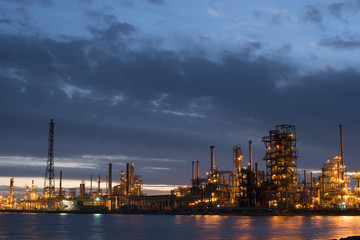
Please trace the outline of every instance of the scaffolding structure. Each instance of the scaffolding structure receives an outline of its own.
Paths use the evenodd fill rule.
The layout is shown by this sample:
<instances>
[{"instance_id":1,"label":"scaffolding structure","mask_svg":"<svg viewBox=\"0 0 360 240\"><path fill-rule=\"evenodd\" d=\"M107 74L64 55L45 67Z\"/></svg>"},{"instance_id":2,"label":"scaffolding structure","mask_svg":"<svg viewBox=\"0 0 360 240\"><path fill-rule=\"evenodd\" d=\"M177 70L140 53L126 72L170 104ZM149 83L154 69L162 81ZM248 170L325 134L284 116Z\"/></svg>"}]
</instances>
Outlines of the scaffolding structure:
<instances>
[{"instance_id":1,"label":"scaffolding structure","mask_svg":"<svg viewBox=\"0 0 360 240\"><path fill-rule=\"evenodd\" d=\"M241 193L245 190L241 188L243 187L240 183L241 178L242 180L241 167L241 163L243 160L242 152L240 144L235 146L233 146L233 171L232 190L232 197L233 199L237 199L242 196Z\"/></svg>"},{"instance_id":2,"label":"scaffolding structure","mask_svg":"<svg viewBox=\"0 0 360 240\"><path fill-rule=\"evenodd\" d=\"M277 125L275 130L270 130L269 135L262 138L266 148L266 154L263 159L266 161L267 181L271 183L274 190L279 192L292 191L297 188L297 158L298 158L296 146L296 141L295 126L291 125Z\"/></svg>"},{"instance_id":3,"label":"scaffolding structure","mask_svg":"<svg viewBox=\"0 0 360 240\"><path fill-rule=\"evenodd\" d=\"M348 196L348 189L347 184L351 182L349 176L345 176L345 166L343 163L341 156L335 156L331 161L327 160L324 164L322 168L322 172L319 176L321 188L323 204L326 205L336 204L340 202L347 202L344 196Z\"/></svg>"},{"instance_id":4,"label":"scaffolding structure","mask_svg":"<svg viewBox=\"0 0 360 240\"><path fill-rule=\"evenodd\" d=\"M358 170L355 170L355 175L354 173L353 179L355 179L356 183L354 190L354 191L356 195L356 196L360 196L360 170L356 169Z\"/></svg>"},{"instance_id":5,"label":"scaffolding structure","mask_svg":"<svg viewBox=\"0 0 360 240\"><path fill-rule=\"evenodd\" d=\"M54 128L55 124L53 119L51 119L49 125L49 129L48 150L48 155L46 169L44 184L43 193L45 198L54 198L55 196L55 187L54 166Z\"/></svg>"}]
</instances>

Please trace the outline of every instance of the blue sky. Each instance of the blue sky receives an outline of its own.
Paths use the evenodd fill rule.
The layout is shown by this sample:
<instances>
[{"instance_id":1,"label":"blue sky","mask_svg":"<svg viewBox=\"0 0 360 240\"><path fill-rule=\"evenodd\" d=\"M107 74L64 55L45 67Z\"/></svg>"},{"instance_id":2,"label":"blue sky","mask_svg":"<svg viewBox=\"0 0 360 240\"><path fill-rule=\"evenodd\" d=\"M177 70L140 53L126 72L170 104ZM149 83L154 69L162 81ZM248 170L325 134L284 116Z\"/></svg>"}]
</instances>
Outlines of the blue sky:
<instances>
[{"instance_id":1,"label":"blue sky","mask_svg":"<svg viewBox=\"0 0 360 240\"><path fill-rule=\"evenodd\" d=\"M209 167L209 145L215 145L217 164L220 169L230 169L232 165L232 145L241 144L247 164L247 141L253 140L254 159L264 171L263 157L266 149L260 139L278 124L294 124L297 130L299 156L298 169L320 169L323 162L340 153L338 124L344 125L345 162L351 172L359 167L357 146L359 127L359 51L360 47L359 24L360 1L172 1L168 0L130 1L93 1L89 0L67 1L34 0L18 1L2 0L0 6L0 154L1 177L37 177L45 175L45 167L40 164L47 154L47 130L49 118L54 118L56 123L55 150L55 170L63 169L69 178L77 180L88 179L89 175L106 174L108 162L113 162L115 171L120 173L126 162L135 162L136 172L149 184L187 185L191 176L191 161L200 160L201 173L205 174Z\"/></svg>"}]
</instances>

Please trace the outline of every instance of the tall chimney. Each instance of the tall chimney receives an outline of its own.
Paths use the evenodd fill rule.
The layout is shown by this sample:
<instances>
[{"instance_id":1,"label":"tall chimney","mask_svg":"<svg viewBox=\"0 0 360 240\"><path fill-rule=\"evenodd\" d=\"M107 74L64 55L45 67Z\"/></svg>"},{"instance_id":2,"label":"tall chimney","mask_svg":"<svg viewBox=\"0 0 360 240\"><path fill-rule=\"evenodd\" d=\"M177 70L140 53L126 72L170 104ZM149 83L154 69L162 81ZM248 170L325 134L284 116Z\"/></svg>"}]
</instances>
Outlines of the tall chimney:
<instances>
[{"instance_id":1,"label":"tall chimney","mask_svg":"<svg viewBox=\"0 0 360 240\"><path fill-rule=\"evenodd\" d=\"M252 142L250 139L249 144L249 158L250 166L250 170L253 171L253 167L252 154Z\"/></svg>"},{"instance_id":2,"label":"tall chimney","mask_svg":"<svg viewBox=\"0 0 360 240\"><path fill-rule=\"evenodd\" d=\"M135 175L134 174L134 163L131 163L130 166L130 175L129 190L131 194L133 194L134 184Z\"/></svg>"},{"instance_id":3,"label":"tall chimney","mask_svg":"<svg viewBox=\"0 0 360 240\"><path fill-rule=\"evenodd\" d=\"M9 202L12 203L13 203L14 197L14 179L12 176L10 179L10 187Z\"/></svg>"},{"instance_id":4,"label":"tall chimney","mask_svg":"<svg viewBox=\"0 0 360 240\"><path fill-rule=\"evenodd\" d=\"M85 181L82 181L80 184L80 192L79 197L80 199L84 199L85 197Z\"/></svg>"},{"instance_id":5,"label":"tall chimney","mask_svg":"<svg viewBox=\"0 0 360 240\"><path fill-rule=\"evenodd\" d=\"M344 176L343 172L340 171L340 166L341 168L344 164L343 151L343 141L342 130L342 126L341 124L339 125L340 131L340 138L341 156L341 160L338 165L338 177L343 180L344 180Z\"/></svg>"},{"instance_id":6,"label":"tall chimney","mask_svg":"<svg viewBox=\"0 0 360 240\"><path fill-rule=\"evenodd\" d=\"M255 166L255 183L257 187L258 184L258 165L256 161Z\"/></svg>"},{"instance_id":7,"label":"tall chimney","mask_svg":"<svg viewBox=\"0 0 360 240\"><path fill-rule=\"evenodd\" d=\"M304 188L307 189L307 179L306 170L304 170Z\"/></svg>"},{"instance_id":8,"label":"tall chimney","mask_svg":"<svg viewBox=\"0 0 360 240\"><path fill-rule=\"evenodd\" d=\"M101 189L100 184L101 183L100 179L100 175L98 175L98 181L97 179L98 183L98 188L97 193L100 194L101 193Z\"/></svg>"},{"instance_id":9,"label":"tall chimney","mask_svg":"<svg viewBox=\"0 0 360 240\"><path fill-rule=\"evenodd\" d=\"M199 170L200 172L199 167L199 161L197 161L197 175L196 179L199 179Z\"/></svg>"},{"instance_id":10,"label":"tall chimney","mask_svg":"<svg viewBox=\"0 0 360 240\"><path fill-rule=\"evenodd\" d=\"M109 180L108 191L108 195L112 195L112 163L109 163Z\"/></svg>"},{"instance_id":11,"label":"tall chimney","mask_svg":"<svg viewBox=\"0 0 360 240\"><path fill-rule=\"evenodd\" d=\"M60 170L60 186L59 195L61 199L62 196L62 170Z\"/></svg>"},{"instance_id":12,"label":"tall chimney","mask_svg":"<svg viewBox=\"0 0 360 240\"><path fill-rule=\"evenodd\" d=\"M92 190L92 175L90 175L90 196L91 198Z\"/></svg>"},{"instance_id":13,"label":"tall chimney","mask_svg":"<svg viewBox=\"0 0 360 240\"><path fill-rule=\"evenodd\" d=\"M341 124L339 125L340 129L340 133L341 149L341 164L343 168L344 166L344 160L343 145L343 137L342 130L342 126ZM341 178L343 181L344 179L344 171L342 171Z\"/></svg>"},{"instance_id":14,"label":"tall chimney","mask_svg":"<svg viewBox=\"0 0 360 240\"><path fill-rule=\"evenodd\" d=\"M210 146L211 160L211 174L214 174L215 172L215 162L214 149L215 147L214 146Z\"/></svg>"},{"instance_id":15,"label":"tall chimney","mask_svg":"<svg viewBox=\"0 0 360 240\"><path fill-rule=\"evenodd\" d=\"M109 192L108 185L108 175L106 175L106 183L105 194L106 196Z\"/></svg>"},{"instance_id":16,"label":"tall chimney","mask_svg":"<svg viewBox=\"0 0 360 240\"><path fill-rule=\"evenodd\" d=\"M342 126L341 124L339 125L340 131L340 135L341 149L341 161L342 165L344 165L344 161L343 146L343 137L342 130Z\"/></svg>"},{"instance_id":17,"label":"tall chimney","mask_svg":"<svg viewBox=\"0 0 360 240\"><path fill-rule=\"evenodd\" d=\"M194 184L195 178L195 163L196 162L192 161L192 178Z\"/></svg>"},{"instance_id":18,"label":"tall chimney","mask_svg":"<svg viewBox=\"0 0 360 240\"><path fill-rule=\"evenodd\" d=\"M128 162L126 165L126 193L129 194L129 189L130 183L129 185L130 179L129 173L130 169L130 166Z\"/></svg>"}]
</instances>

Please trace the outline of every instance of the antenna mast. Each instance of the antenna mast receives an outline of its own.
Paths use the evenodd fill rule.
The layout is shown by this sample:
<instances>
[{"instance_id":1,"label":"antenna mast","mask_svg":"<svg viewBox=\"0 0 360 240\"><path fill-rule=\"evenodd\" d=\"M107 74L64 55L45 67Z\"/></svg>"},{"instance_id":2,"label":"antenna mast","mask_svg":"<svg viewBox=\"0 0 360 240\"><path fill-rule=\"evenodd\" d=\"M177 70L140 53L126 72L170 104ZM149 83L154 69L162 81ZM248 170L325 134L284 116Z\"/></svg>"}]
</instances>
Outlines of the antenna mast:
<instances>
[{"instance_id":1,"label":"antenna mast","mask_svg":"<svg viewBox=\"0 0 360 240\"><path fill-rule=\"evenodd\" d=\"M54 198L55 196L55 187L54 166L54 158L53 160L54 154L54 128L55 124L53 120L54 119L51 119L49 125L49 131L48 150L48 154L46 170L45 177L43 193L45 197L50 198Z\"/></svg>"}]
</instances>

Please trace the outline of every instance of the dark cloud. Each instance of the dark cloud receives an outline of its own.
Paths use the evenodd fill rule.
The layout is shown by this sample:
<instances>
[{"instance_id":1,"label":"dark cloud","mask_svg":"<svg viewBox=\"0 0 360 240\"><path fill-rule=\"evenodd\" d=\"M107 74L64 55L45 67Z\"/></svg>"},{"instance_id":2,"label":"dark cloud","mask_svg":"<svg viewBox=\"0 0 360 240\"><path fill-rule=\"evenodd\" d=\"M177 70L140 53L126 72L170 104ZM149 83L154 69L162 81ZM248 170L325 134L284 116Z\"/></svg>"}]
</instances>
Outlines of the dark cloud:
<instances>
[{"instance_id":1,"label":"dark cloud","mask_svg":"<svg viewBox=\"0 0 360 240\"><path fill-rule=\"evenodd\" d=\"M12 21L9 19L4 18L0 19L0 24L12 24Z\"/></svg>"},{"instance_id":2,"label":"dark cloud","mask_svg":"<svg viewBox=\"0 0 360 240\"><path fill-rule=\"evenodd\" d=\"M136 28L132 25L125 23L124 23L117 22L112 24L106 29L100 29L92 27L89 27L90 32L97 38L101 38L103 40L107 42L111 42L119 40L120 37L124 35L129 35L135 32L136 32Z\"/></svg>"},{"instance_id":3,"label":"dark cloud","mask_svg":"<svg viewBox=\"0 0 360 240\"><path fill-rule=\"evenodd\" d=\"M336 17L337 18L341 20L343 20L342 16L344 9L346 6L346 4L344 3L334 3L329 5L329 9L330 13Z\"/></svg>"},{"instance_id":4,"label":"dark cloud","mask_svg":"<svg viewBox=\"0 0 360 240\"><path fill-rule=\"evenodd\" d=\"M29 6L20 6L10 9L1 9L1 6L0 9L0 16L1 14L0 24L2 24L3 30L2 28L2 33L3 33L10 30L11 31L17 31L21 33L23 35L31 35L33 36L37 34L36 22L31 14L28 9Z\"/></svg>"},{"instance_id":5,"label":"dark cloud","mask_svg":"<svg viewBox=\"0 0 360 240\"><path fill-rule=\"evenodd\" d=\"M287 22L292 21L291 17L289 16L284 12L279 11L275 11L273 8L272 10L264 11L257 11L252 14L258 19L265 20L265 21L274 25L280 25L284 22ZM242 22L243 21L238 22L241 24Z\"/></svg>"},{"instance_id":6,"label":"dark cloud","mask_svg":"<svg viewBox=\"0 0 360 240\"><path fill-rule=\"evenodd\" d=\"M283 45L277 50L276 54L278 54L278 55L283 57L288 55L291 51L291 45L289 44L285 44Z\"/></svg>"},{"instance_id":7,"label":"dark cloud","mask_svg":"<svg viewBox=\"0 0 360 240\"><path fill-rule=\"evenodd\" d=\"M165 4L165 0L149 0L147 1L153 4L160 5L164 5Z\"/></svg>"},{"instance_id":8,"label":"dark cloud","mask_svg":"<svg viewBox=\"0 0 360 240\"><path fill-rule=\"evenodd\" d=\"M316 7L309 5L307 5L306 8L305 13L302 18L305 22L312 23L318 23L318 24L322 23L323 19L319 11Z\"/></svg>"},{"instance_id":9,"label":"dark cloud","mask_svg":"<svg viewBox=\"0 0 360 240\"><path fill-rule=\"evenodd\" d=\"M132 0L122 0L121 3L125 6L133 6L133 4Z\"/></svg>"},{"instance_id":10,"label":"dark cloud","mask_svg":"<svg viewBox=\"0 0 360 240\"><path fill-rule=\"evenodd\" d=\"M350 50L360 48L360 39L354 38L352 37L348 39L344 39L338 36L337 37L326 39L322 39L319 43L320 46L335 48L335 49Z\"/></svg>"},{"instance_id":11,"label":"dark cloud","mask_svg":"<svg viewBox=\"0 0 360 240\"><path fill-rule=\"evenodd\" d=\"M118 22L116 16L112 14L106 14L102 12L98 11L90 11L86 12L86 14L89 18L90 20L94 21L98 21L102 23L102 22L109 25L114 24L116 24Z\"/></svg>"},{"instance_id":12,"label":"dark cloud","mask_svg":"<svg viewBox=\"0 0 360 240\"><path fill-rule=\"evenodd\" d=\"M252 41L251 41L248 42L248 47L249 51L252 51L261 49L261 43Z\"/></svg>"},{"instance_id":13,"label":"dark cloud","mask_svg":"<svg viewBox=\"0 0 360 240\"><path fill-rule=\"evenodd\" d=\"M136 28L126 23L113 23L105 30L93 29L94 39L59 41L48 38L35 38L18 36L0 35L0 97L2 103L0 109L0 153L8 155L22 155L47 156L47 128L49 119L54 117L56 124L56 157L86 154L126 155L147 158L164 158L185 160L176 164L167 162L159 163L158 168L177 169L166 171L163 176L169 176L174 183L188 183L183 173L190 173L190 161L201 160L201 169L208 169L209 145L216 145L217 165L222 169L231 168L232 146L239 143L246 149L247 140L252 139L254 143L254 159L261 164L265 149L260 139L278 124L295 124L297 128L300 158L298 166L320 168L323 161L339 153L335 150L338 144L337 127L339 123L344 123L345 144L356 139L358 112L356 103L360 101L358 93L360 73L352 69L341 71L330 69L297 76L298 68L276 56L249 58L248 51L262 48L261 44L256 42L243 46L239 52L224 52L220 59L213 61L201 55L162 51L150 47L133 50L128 49L131 40L120 38L136 34ZM351 163L356 156L355 148L348 146L347 157ZM146 163L137 163L140 167L151 167L155 163L150 161ZM156 179L144 171L144 179ZM312 145L326 150L313 152ZM281 51L290 51L290 46L285 45ZM115 42L110 50L108 44L111 40ZM352 132L347 132L346 126L351 126ZM75 176L75 169L67 171ZM84 169L79 172L84 175L88 172Z\"/></svg>"},{"instance_id":14,"label":"dark cloud","mask_svg":"<svg viewBox=\"0 0 360 240\"><path fill-rule=\"evenodd\" d=\"M199 36L196 38L201 41L211 41L211 37L203 35Z\"/></svg>"},{"instance_id":15,"label":"dark cloud","mask_svg":"<svg viewBox=\"0 0 360 240\"><path fill-rule=\"evenodd\" d=\"M349 23L348 19L349 15L353 15L357 16L360 10L360 1L358 0L354 0L356 1L345 1L337 2L333 3L328 6L329 12L339 20L343 21L341 22Z\"/></svg>"},{"instance_id":16,"label":"dark cloud","mask_svg":"<svg viewBox=\"0 0 360 240\"><path fill-rule=\"evenodd\" d=\"M5 0L13 3L15 2L21 5L29 5L38 4L49 7L53 6L53 1L51 0Z\"/></svg>"}]
</instances>

